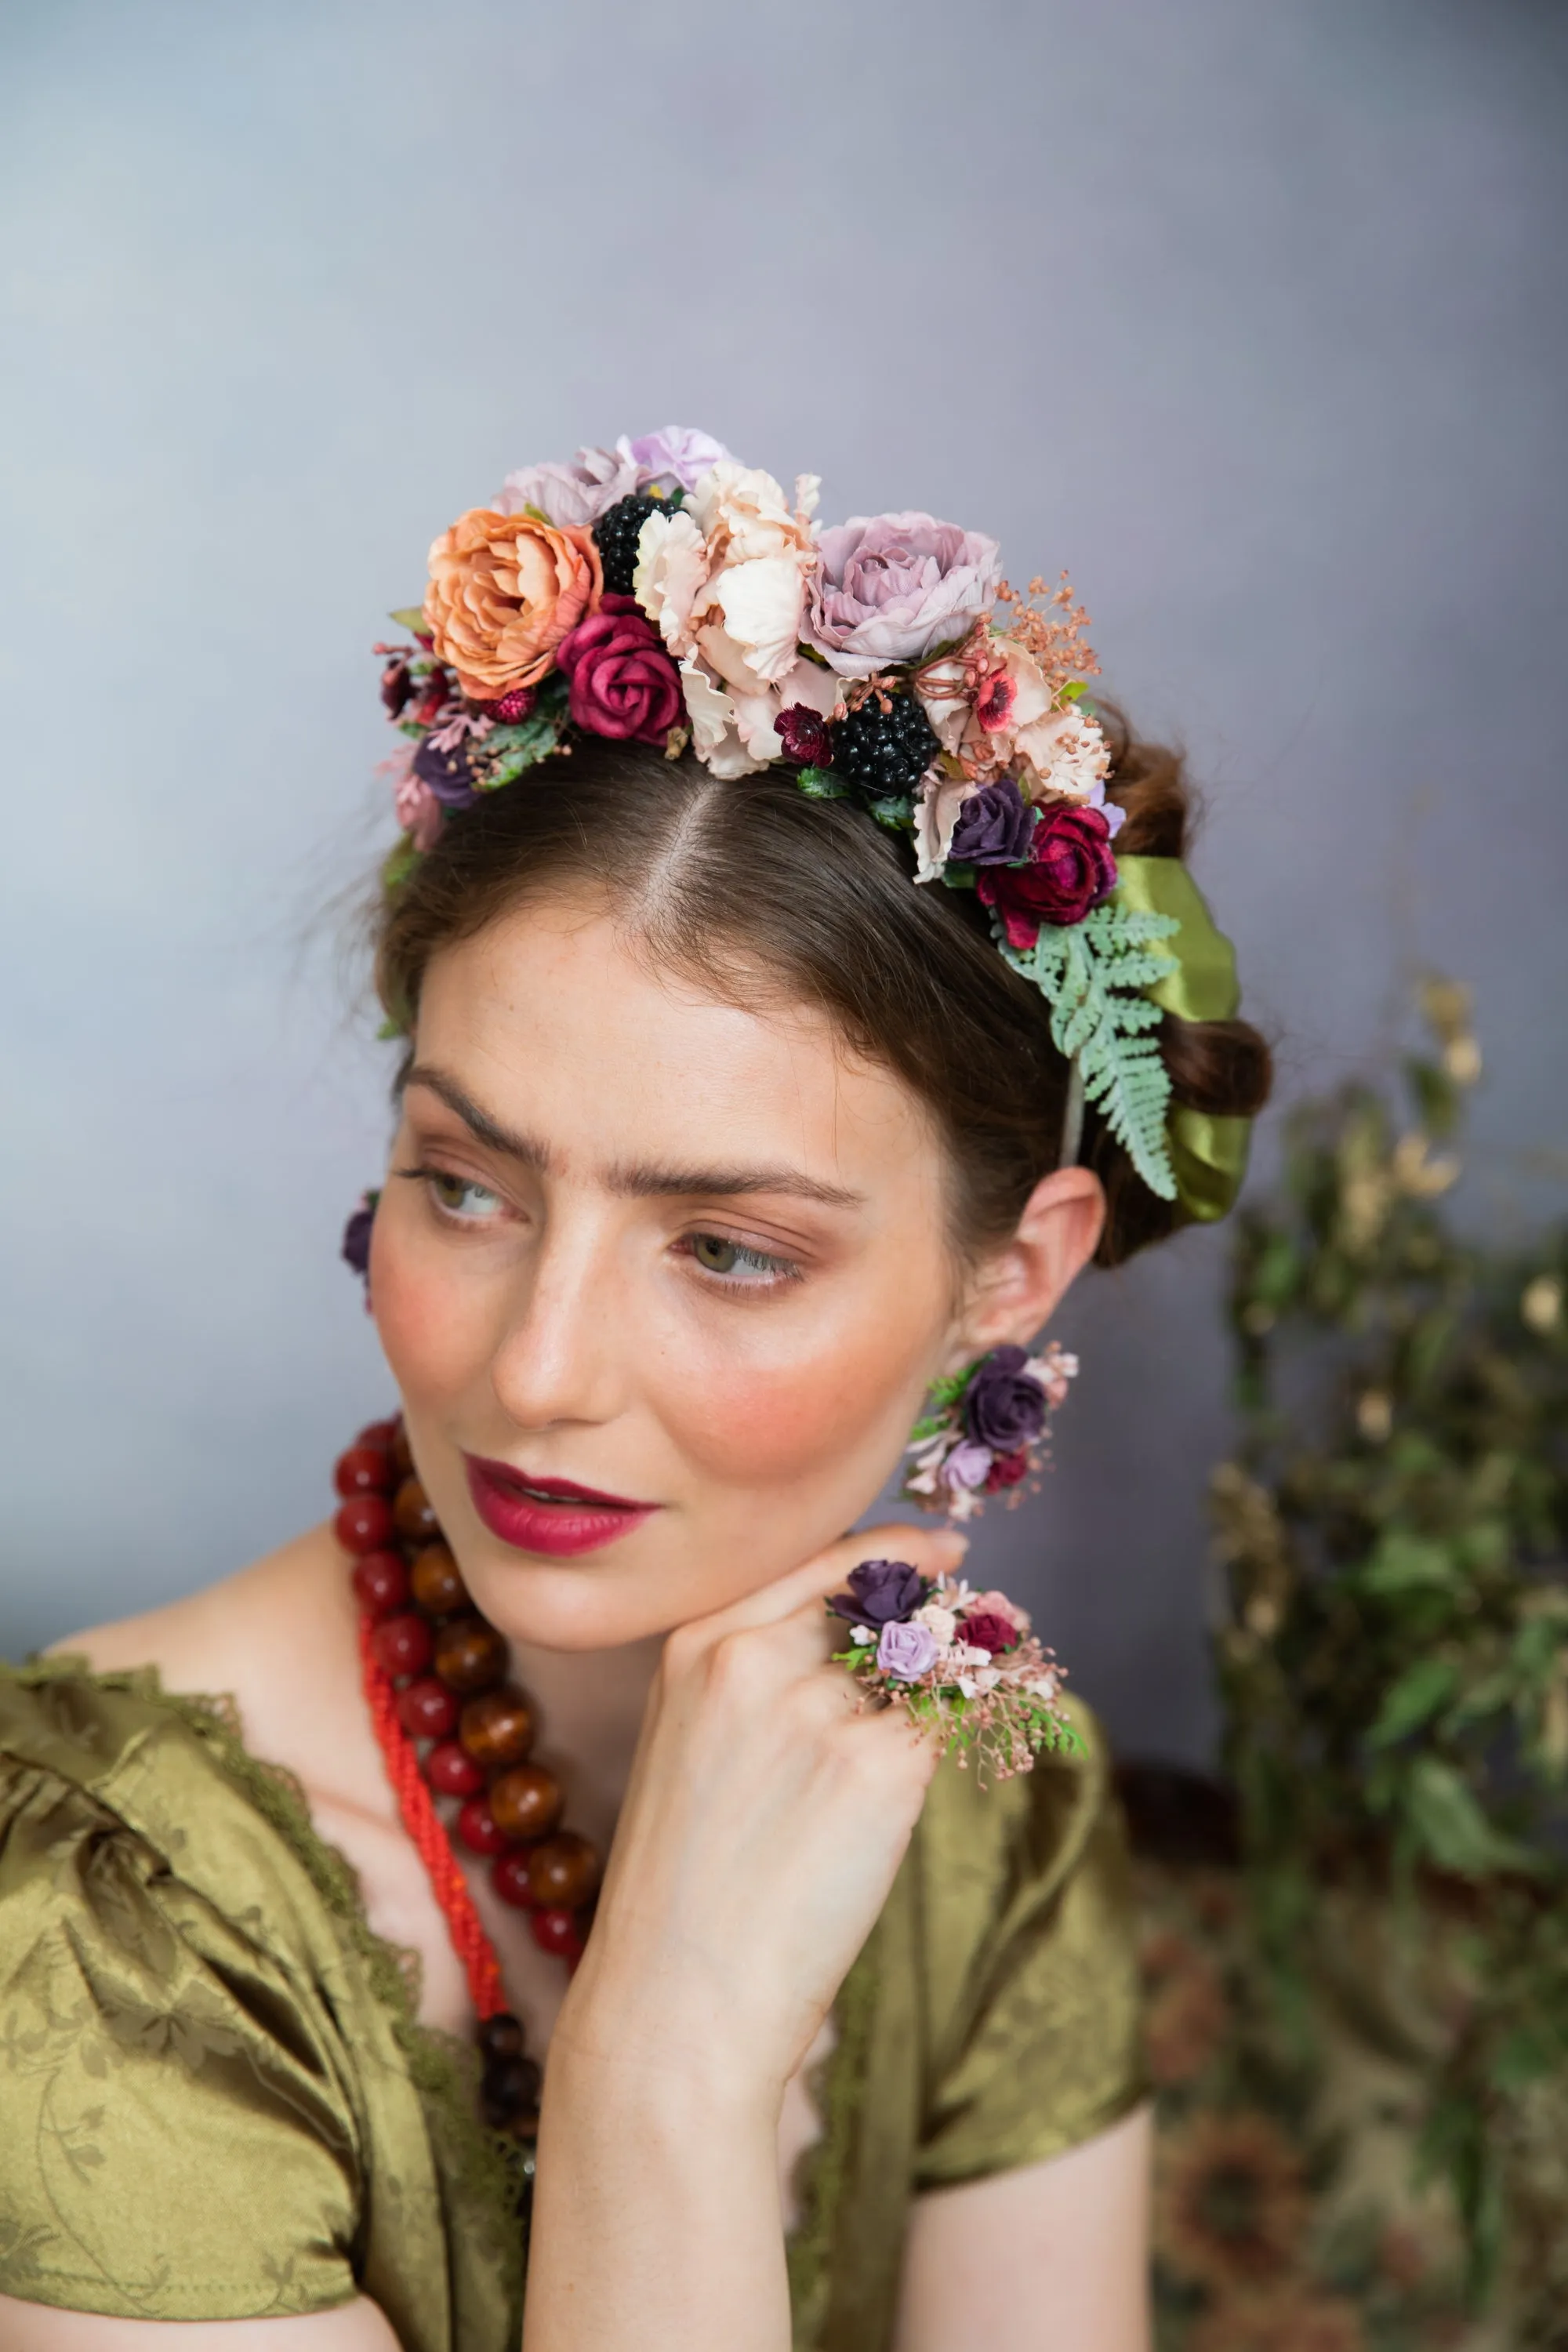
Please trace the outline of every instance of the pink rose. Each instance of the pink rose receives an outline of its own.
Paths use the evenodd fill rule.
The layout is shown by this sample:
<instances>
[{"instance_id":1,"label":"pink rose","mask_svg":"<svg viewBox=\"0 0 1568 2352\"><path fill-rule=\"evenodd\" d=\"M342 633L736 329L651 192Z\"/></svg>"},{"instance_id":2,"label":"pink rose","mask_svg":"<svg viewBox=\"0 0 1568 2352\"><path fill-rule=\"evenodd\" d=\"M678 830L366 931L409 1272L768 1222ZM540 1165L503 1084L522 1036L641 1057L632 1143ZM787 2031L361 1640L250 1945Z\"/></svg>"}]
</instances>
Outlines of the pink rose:
<instances>
[{"instance_id":1,"label":"pink rose","mask_svg":"<svg viewBox=\"0 0 1568 2352\"><path fill-rule=\"evenodd\" d=\"M556 663L569 681L569 710L572 720L588 732L612 740L661 742L682 717L683 700L679 673L654 630L630 596L606 593L596 614L580 624L557 647Z\"/></svg>"},{"instance_id":2,"label":"pink rose","mask_svg":"<svg viewBox=\"0 0 1568 2352\"><path fill-rule=\"evenodd\" d=\"M976 890L983 902L999 911L1007 939L1015 949L1025 950L1036 944L1042 922L1060 927L1077 925L1115 888L1117 874L1107 818L1099 809L1061 803L1043 811L1030 845L1029 863L1020 867L982 866L977 873Z\"/></svg>"},{"instance_id":3,"label":"pink rose","mask_svg":"<svg viewBox=\"0 0 1568 2352\"><path fill-rule=\"evenodd\" d=\"M922 659L941 645L964 636L975 618L990 607L1000 582L1000 551L994 541L916 511L851 520L821 531L818 543L819 569L811 582L802 635L841 676L863 677L891 665Z\"/></svg>"}]
</instances>

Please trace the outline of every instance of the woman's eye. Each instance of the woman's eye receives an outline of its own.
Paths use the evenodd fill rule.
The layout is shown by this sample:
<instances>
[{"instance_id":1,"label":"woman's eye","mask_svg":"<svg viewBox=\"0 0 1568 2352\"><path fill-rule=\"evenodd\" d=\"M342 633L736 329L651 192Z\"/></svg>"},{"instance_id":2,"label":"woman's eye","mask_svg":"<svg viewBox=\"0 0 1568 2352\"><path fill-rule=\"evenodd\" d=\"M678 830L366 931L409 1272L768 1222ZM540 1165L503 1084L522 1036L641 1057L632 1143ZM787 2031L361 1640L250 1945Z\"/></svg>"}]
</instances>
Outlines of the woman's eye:
<instances>
[{"instance_id":1,"label":"woman's eye","mask_svg":"<svg viewBox=\"0 0 1568 2352\"><path fill-rule=\"evenodd\" d=\"M437 1169L421 1171L437 1205L447 1214L472 1222L489 1221L500 1212L503 1205L499 1196L472 1181Z\"/></svg>"},{"instance_id":2,"label":"woman's eye","mask_svg":"<svg viewBox=\"0 0 1568 2352\"><path fill-rule=\"evenodd\" d=\"M687 1246L694 1261L707 1272L738 1284L763 1286L793 1276L796 1270L787 1260L752 1249L720 1234L698 1234L689 1237Z\"/></svg>"}]
</instances>

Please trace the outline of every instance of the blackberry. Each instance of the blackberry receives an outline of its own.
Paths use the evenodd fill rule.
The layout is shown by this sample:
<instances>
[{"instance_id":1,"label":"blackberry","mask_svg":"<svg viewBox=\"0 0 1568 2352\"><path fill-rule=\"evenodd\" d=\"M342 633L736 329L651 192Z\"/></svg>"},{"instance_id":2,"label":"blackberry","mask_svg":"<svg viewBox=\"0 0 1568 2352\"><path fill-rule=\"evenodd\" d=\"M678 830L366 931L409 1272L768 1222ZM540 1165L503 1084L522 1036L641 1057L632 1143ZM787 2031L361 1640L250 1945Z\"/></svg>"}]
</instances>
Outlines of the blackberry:
<instances>
[{"instance_id":1,"label":"blackberry","mask_svg":"<svg viewBox=\"0 0 1568 2352\"><path fill-rule=\"evenodd\" d=\"M650 514L660 510L663 502L645 494L628 495L608 509L593 528L593 535L601 557L605 592L627 596L632 593L638 540L643 524Z\"/></svg>"},{"instance_id":2,"label":"blackberry","mask_svg":"<svg viewBox=\"0 0 1568 2352\"><path fill-rule=\"evenodd\" d=\"M894 693L885 712L874 693L856 710L831 728L833 771L869 799L886 798L910 792L939 754L940 745L919 702L908 693Z\"/></svg>"}]
</instances>

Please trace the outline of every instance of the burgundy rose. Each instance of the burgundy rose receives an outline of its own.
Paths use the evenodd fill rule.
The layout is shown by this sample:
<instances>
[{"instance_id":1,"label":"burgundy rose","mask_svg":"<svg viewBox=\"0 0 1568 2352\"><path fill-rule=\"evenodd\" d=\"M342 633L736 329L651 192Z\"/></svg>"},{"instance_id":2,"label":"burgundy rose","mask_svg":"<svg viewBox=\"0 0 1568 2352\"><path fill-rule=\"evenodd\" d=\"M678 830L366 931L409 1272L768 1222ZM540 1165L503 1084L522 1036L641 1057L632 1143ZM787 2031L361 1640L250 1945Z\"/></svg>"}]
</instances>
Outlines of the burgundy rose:
<instances>
[{"instance_id":1,"label":"burgundy rose","mask_svg":"<svg viewBox=\"0 0 1568 2352\"><path fill-rule=\"evenodd\" d=\"M407 663L400 658L387 663L382 673L380 688L382 700L388 716L395 721L400 716L414 693L414 680Z\"/></svg>"},{"instance_id":2,"label":"burgundy rose","mask_svg":"<svg viewBox=\"0 0 1568 2352\"><path fill-rule=\"evenodd\" d=\"M966 1433L971 1439L1002 1456L1018 1453L1039 1436L1046 1423L1047 1402L1041 1381L1025 1370L1028 1359L1025 1349L1012 1345L996 1348L984 1359L965 1389L963 1410Z\"/></svg>"},{"instance_id":3,"label":"burgundy rose","mask_svg":"<svg viewBox=\"0 0 1568 2352\"><path fill-rule=\"evenodd\" d=\"M1042 814L1029 846L1029 864L1021 867L984 866L975 884L982 901L998 909L1009 944L1017 950L1036 944L1042 922L1065 927L1079 923L1116 887L1117 874L1108 820L1098 808L1063 803Z\"/></svg>"},{"instance_id":4,"label":"burgundy rose","mask_svg":"<svg viewBox=\"0 0 1568 2352\"><path fill-rule=\"evenodd\" d=\"M679 675L658 635L631 596L606 593L597 612L578 624L556 648L555 661L569 681L569 710L572 720L590 733L612 740L661 742L682 718L684 708Z\"/></svg>"},{"instance_id":5,"label":"burgundy rose","mask_svg":"<svg viewBox=\"0 0 1568 2352\"><path fill-rule=\"evenodd\" d=\"M960 1619L956 1630L958 1637L971 1646L985 1650L994 1655L1015 1647L1019 1640L1018 1627L996 1612L981 1611Z\"/></svg>"},{"instance_id":6,"label":"burgundy rose","mask_svg":"<svg viewBox=\"0 0 1568 2352\"><path fill-rule=\"evenodd\" d=\"M833 760L828 719L806 706L796 704L780 712L774 723L785 760L798 765L829 768Z\"/></svg>"},{"instance_id":7,"label":"burgundy rose","mask_svg":"<svg viewBox=\"0 0 1568 2352\"><path fill-rule=\"evenodd\" d=\"M1026 1453L1021 1451L994 1458L985 1480L985 1492L991 1493L1000 1492L1017 1485L1027 1475L1030 1466L1029 1458Z\"/></svg>"},{"instance_id":8,"label":"burgundy rose","mask_svg":"<svg viewBox=\"0 0 1568 2352\"><path fill-rule=\"evenodd\" d=\"M1036 824L1036 812L1026 803L1016 782L1010 778L981 788L963 803L958 816L948 854L950 862L979 866L1018 863L1027 856L1030 839Z\"/></svg>"},{"instance_id":9,"label":"burgundy rose","mask_svg":"<svg viewBox=\"0 0 1568 2352\"><path fill-rule=\"evenodd\" d=\"M826 1604L831 1612L852 1622L879 1627L909 1618L927 1597L927 1584L913 1567L904 1562L876 1559L861 1562L848 1573L848 1591L831 1596Z\"/></svg>"}]
</instances>

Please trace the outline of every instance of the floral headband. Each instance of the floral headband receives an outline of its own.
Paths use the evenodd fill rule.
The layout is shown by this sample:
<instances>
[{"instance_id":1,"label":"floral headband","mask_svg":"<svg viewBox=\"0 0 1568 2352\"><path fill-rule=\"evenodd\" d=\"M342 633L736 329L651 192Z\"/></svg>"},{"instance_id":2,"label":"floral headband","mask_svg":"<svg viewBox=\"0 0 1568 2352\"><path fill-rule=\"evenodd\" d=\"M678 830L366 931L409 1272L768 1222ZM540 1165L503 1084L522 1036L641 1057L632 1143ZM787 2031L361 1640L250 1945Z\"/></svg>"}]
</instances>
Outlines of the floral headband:
<instances>
[{"instance_id":1,"label":"floral headband","mask_svg":"<svg viewBox=\"0 0 1568 2352\"><path fill-rule=\"evenodd\" d=\"M913 511L816 525L817 477L798 478L792 503L771 475L743 466L704 433L669 429L511 474L494 506L468 511L432 545L425 605L392 614L416 643L384 646L383 702L409 742L390 763L404 839L384 870L394 889L434 844L446 819L569 746L573 731L694 751L715 777L733 780L783 762L807 795L854 800L879 824L912 837L918 882L974 891L989 910L999 953L1048 1001L1053 1040L1073 1068L1064 1162L1076 1158L1083 1103L1092 1103L1150 1189L1198 1220L1224 1214L1244 1173L1248 1123L1174 1107L1155 1034L1164 1011L1201 1021L1231 1017L1238 1002L1233 955L1180 860L1115 855L1123 814L1106 795L1110 752L1085 689L1098 668L1068 586L1010 588L994 540Z\"/></svg>"}]
</instances>

